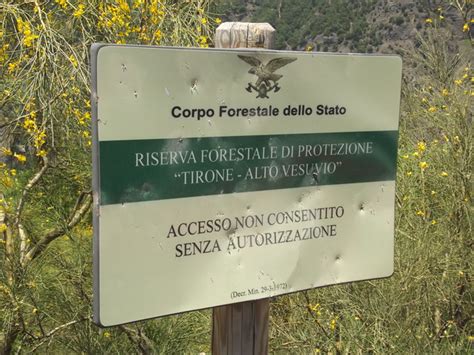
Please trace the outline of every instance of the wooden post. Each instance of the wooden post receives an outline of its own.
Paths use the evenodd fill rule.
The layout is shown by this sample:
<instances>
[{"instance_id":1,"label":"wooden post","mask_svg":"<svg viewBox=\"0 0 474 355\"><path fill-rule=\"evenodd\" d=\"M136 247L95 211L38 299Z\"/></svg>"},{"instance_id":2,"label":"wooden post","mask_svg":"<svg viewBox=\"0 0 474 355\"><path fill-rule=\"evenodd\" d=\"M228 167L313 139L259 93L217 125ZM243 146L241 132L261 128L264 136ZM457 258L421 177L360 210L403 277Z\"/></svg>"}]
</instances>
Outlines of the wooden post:
<instances>
[{"instance_id":1,"label":"wooden post","mask_svg":"<svg viewBox=\"0 0 474 355\"><path fill-rule=\"evenodd\" d=\"M235 355L239 354L252 355L262 355L268 353L269 298L255 301L251 301L216 307L213 310L212 354L217 355ZM262 48L271 49L274 45L275 30L267 23L253 23L227 22L222 24L216 29L215 42L215 48Z\"/></svg>"},{"instance_id":2,"label":"wooden post","mask_svg":"<svg viewBox=\"0 0 474 355\"><path fill-rule=\"evenodd\" d=\"M217 307L216 306L213 310L212 355L236 355L240 354L259 355L268 353L268 334L269 312L269 298L265 299L239 303Z\"/></svg>"},{"instance_id":3,"label":"wooden post","mask_svg":"<svg viewBox=\"0 0 474 355\"><path fill-rule=\"evenodd\" d=\"M261 48L272 49L274 46L275 34L275 30L269 23L254 23L232 22L224 22L217 28L215 38L215 48Z\"/></svg>"}]
</instances>

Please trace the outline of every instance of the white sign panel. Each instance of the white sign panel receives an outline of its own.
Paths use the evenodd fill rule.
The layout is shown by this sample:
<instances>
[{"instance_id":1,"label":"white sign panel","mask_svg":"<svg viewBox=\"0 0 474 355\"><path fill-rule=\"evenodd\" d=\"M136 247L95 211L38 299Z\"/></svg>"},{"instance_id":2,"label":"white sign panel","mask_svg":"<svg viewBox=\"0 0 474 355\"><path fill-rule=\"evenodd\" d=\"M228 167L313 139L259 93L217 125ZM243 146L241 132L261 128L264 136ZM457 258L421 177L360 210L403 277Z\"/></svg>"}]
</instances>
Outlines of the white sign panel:
<instances>
[{"instance_id":1,"label":"white sign panel","mask_svg":"<svg viewBox=\"0 0 474 355\"><path fill-rule=\"evenodd\" d=\"M92 50L94 141L94 311L96 323L108 326L164 315L268 297L321 286L389 276L393 271L394 201L401 71L401 59L395 56L340 55L254 50L212 50L109 45L95 45Z\"/></svg>"}]
</instances>

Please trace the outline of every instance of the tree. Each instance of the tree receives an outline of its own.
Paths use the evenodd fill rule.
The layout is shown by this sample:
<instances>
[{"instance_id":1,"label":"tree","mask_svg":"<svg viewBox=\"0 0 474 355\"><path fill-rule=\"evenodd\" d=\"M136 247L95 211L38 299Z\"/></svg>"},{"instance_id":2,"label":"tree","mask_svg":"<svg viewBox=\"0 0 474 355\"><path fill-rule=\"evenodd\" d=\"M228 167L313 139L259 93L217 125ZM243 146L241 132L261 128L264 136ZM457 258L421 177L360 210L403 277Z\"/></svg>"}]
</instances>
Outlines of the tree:
<instances>
[{"instance_id":1,"label":"tree","mask_svg":"<svg viewBox=\"0 0 474 355\"><path fill-rule=\"evenodd\" d=\"M0 4L1 27L0 32L0 217L0 322L0 349L4 354L21 348L32 350L46 345L60 333L82 324L83 334L79 334L66 346L81 351L103 352L104 348L86 332L97 332L90 324L90 237L92 233L90 211L92 200L90 183L91 159L89 60L89 47L94 42L130 43L178 46L209 46L212 26L221 20L208 17L209 1L140 0L36 1L6 1ZM126 336L142 350L148 346L140 332L123 327ZM57 349L65 349L58 345L52 346Z\"/></svg>"}]
</instances>

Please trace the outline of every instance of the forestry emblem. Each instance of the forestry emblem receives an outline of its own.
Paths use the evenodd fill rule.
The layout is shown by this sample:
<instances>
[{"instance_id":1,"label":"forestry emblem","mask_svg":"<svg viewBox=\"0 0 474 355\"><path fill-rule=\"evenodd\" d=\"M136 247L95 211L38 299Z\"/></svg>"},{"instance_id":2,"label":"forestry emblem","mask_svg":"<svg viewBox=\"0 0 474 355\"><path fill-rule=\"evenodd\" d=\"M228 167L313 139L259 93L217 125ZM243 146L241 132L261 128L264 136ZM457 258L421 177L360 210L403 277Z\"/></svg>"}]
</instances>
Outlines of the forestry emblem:
<instances>
[{"instance_id":1,"label":"forestry emblem","mask_svg":"<svg viewBox=\"0 0 474 355\"><path fill-rule=\"evenodd\" d=\"M277 82L283 75L274 73L275 71L296 60L297 58L286 57L282 58L276 58L269 61L268 63L264 64L258 59L250 56L238 55L239 58L252 66L249 70L248 73L256 75L258 78L255 84L249 83L246 89L249 93L255 91L257 94L256 98L269 98L267 94L270 92L277 92L281 89Z\"/></svg>"}]
</instances>

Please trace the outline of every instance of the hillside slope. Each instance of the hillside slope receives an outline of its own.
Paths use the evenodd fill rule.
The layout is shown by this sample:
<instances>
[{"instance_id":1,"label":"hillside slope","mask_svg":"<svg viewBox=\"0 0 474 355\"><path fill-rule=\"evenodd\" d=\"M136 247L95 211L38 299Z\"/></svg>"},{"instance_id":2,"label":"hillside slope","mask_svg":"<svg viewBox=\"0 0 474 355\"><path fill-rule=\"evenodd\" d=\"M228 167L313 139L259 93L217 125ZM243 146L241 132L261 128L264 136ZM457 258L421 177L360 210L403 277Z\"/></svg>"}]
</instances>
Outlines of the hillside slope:
<instances>
[{"instance_id":1,"label":"hillside slope","mask_svg":"<svg viewBox=\"0 0 474 355\"><path fill-rule=\"evenodd\" d=\"M294 0L290 1L280 0L219 0L216 11L222 15L224 21L270 22L277 30L276 47L282 49L300 50L305 49L327 52L398 53L402 50L417 45L417 35L423 35L426 29L433 26L444 27L452 33L458 33L457 37L450 39L454 46L460 41L468 38L468 32L450 31L455 28L461 29L464 23L469 21L470 10L465 8L463 19L459 11L447 1L418 0L414 1L404 0L395 1L389 0ZM465 7L473 7L467 1Z\"/></svg>"}]
</instances>

